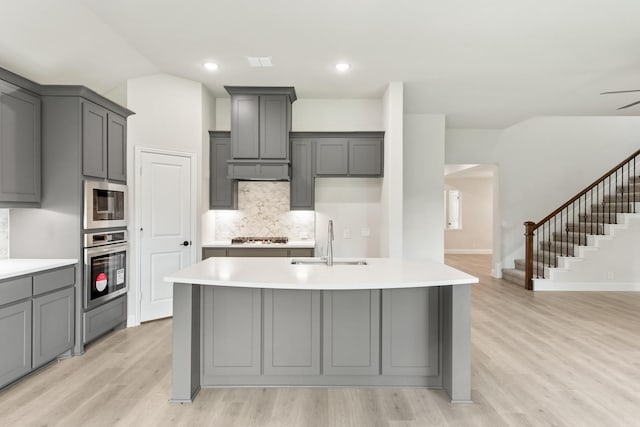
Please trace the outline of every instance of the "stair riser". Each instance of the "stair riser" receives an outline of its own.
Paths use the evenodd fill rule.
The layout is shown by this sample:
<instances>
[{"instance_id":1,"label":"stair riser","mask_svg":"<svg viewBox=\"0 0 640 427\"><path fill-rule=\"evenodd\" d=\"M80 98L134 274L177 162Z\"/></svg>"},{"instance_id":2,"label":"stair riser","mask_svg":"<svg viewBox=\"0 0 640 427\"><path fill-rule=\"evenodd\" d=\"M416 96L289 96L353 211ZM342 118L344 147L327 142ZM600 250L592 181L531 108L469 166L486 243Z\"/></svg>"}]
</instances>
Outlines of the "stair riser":
<instances>
[{"instance_id":1,"label":"stair riser","mask_svg":"<svg viewBox=\"0 0 640 427\"><path fill-rule=\"evenodd\" d=\"M586 233L569 233L553 232L552 235L553 240L557 242L562 242L579 245L587 245L587 237Z\"/></svg>"},{"instance_id":2,"label":"stair riser","mask_svg":"<svg viewBox=\"0 0 640 427\"><path fill-rule=\"evenodd\" d=\"M536 270L541 276L544 272L545 265L541 263L535 263L534 261L533 266L533 270L535 276L536 274ZM515 260L514 263L515 269L523 271L525 271L526 265L526 264L525 260Z\"/></svg>"},{"instance_id":3,"label":"stair riser","mask_svg":"<svg viewBox=\"0 0 640 427\"><path fill-rule=\"evenodd\" d=\"M604 202L610 202L614 201L621 202L633 202L640 203L640 192L629 193L625 191L625 193L619 193L615 195L606 195L602 198Z\"/></svg>"},{"instance_id":4,"label":"stair riser","mask_svg":"<svg viewBox=\"0 0 640 427\"><path fill-rule=\"evenodd\" d=\"M600 234L600 235L604 234L604 228L602 224L592 223L579 223L577 224L567 224L567 230L571 231L589 234Z\"/></svg>"},{"instance_id":5,"label":"stair riser","mask_svg":"<svg viewBox=\"0 0 640 427\"><path fill-rule=\"evenodd\" d=\"M550 242L552 243L542 241L544 242L539 242L539 250L545 251L554 252L559 256L574 256L574 245L562 242Z\"/></svg>"},{"instance_id":6,"label":"stair riser","mask_svg":"<svg viewBox=\"0 0 640 427\"><path fill-rule=\"evenodd\" d=\"M594 214L579 215L579 221L585 223L591 223L589 222L604 224L615 224L617 221L617 217L616 213L598 213Z\"/></svg>"},{"instance_id":7,"label":"stair riser","mask_svg":"<svg viewBox=\"0 0 640 427\"><path fill-rule=\"evenodd\" d=\"M594 213L601 213L605 214L612 213L635 213L637 210L633 203L605 203L604 205L600 204L596 205L592 205L591 212Z\"/></svg>"}]
</instances>

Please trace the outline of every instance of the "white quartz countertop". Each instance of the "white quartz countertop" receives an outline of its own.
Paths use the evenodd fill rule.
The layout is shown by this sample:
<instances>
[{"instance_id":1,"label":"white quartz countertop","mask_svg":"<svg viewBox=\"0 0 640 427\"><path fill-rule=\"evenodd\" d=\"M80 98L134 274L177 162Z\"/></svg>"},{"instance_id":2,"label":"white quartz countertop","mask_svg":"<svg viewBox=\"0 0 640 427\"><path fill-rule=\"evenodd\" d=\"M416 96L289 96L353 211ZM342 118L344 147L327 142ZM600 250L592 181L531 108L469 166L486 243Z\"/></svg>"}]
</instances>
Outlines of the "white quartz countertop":
<instances>
[{"instance_id":1,"label":"white quartz countertop","mask_svg":"<svg viewBox=\"0 0 640 427\"><path fill-rule=\"evenodd\" d=\"M6 259L4 260L0 260L0 280L39 272L75 264L79 261L76 259Z\"/></svg>"},{"instance_id":2,"label":"white quartz countertop","mask_svg":"<svg viewBox=\"0 0 640 427\"><path fill-rule=\"evenodd\" d=\"M424 260L415 260L384 258L366 258L367 265L335 265L331 267L324 264L292 265L292 258L244 257L229 257L225 258L210 258L164 278L167 282L254 288L332 290L385 289L442 286L477 283L479 279L441 263ZM347 260L336 258L335 262Z\"/></svg>"},{"instance_id":3,"label":"white quartz countertop","mask_svg":"<svg viewBox=\"0 0 640 427\"><path fill-rule=\"evenodd\" d=\"M315 241L313 240L290 241L285 244L271 243L250 243L232 244L230 240L217 241L207 242L202 244L202 248L315 248Z\"/></svg>"}]
</instances>

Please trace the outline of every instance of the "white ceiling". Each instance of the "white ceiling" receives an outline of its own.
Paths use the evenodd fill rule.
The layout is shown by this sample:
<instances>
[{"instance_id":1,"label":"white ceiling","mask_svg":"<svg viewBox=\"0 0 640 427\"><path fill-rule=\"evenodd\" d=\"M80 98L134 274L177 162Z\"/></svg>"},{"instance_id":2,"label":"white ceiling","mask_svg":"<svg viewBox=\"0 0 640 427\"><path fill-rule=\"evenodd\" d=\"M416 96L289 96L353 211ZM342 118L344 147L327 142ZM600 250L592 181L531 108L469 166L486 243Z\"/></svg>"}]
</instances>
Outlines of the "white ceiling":
<instances>
[{"instance_id":1,"label":"white ceiling","mask_svg":"<svg viewBox=\"0 0 640 427\"><path fill-rule=\"evenodd\" d=\"M615 108L640 99L640 94L599 95L603 90L640 89L640 1L634 0L437 0L327 0L314 2L305 0L0 0L0 65L41 83L82 84L104 93L129 78L162 72L202 82L217 96L226 96L222 85L293 85L300 98L381 98L389 81L405 82L405 113L446 113L448 127L501 128L535 115L639 115L640 105L618 113ZM272 56L273 68L249 68L247 56ZM333 67L337 61L348 61L354 68L347 74L338 74ZM221 64L216 73L206 73L201 66L207 59Z\"/></svg>"}]
</instances>

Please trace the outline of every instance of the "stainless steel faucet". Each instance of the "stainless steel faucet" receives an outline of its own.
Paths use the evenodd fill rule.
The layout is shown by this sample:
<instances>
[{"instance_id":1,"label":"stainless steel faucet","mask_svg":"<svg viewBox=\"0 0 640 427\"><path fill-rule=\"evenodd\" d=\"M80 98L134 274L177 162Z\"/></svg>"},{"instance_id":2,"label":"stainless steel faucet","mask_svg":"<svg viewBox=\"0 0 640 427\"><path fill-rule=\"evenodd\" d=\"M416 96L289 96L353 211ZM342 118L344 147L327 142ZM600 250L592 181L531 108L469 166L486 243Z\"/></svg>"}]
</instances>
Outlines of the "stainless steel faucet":
<instances>
[{"instance_id":1,"label":"stainless steel faucet","mask_svg":"<svg viewBox=\"0 0 640 427\"><path fill-rule=\"evenodd\" d=\"M326 262L327 266L333 266L333 250L332 243L334 239L333 221L329 219L328 226L328 234L327 251Z\"/></svg>"}]
</instances>

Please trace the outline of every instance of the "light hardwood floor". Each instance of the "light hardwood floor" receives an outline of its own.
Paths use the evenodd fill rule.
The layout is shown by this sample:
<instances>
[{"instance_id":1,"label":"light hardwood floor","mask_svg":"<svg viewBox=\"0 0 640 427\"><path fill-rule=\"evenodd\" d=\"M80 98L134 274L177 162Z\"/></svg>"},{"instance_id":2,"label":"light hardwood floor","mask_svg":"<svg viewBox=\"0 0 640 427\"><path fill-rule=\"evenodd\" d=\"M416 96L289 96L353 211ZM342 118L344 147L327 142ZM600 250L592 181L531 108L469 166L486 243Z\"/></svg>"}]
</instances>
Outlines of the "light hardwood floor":
<instances>
[{"instance_id":1,"label":"light hardwood floor","mask_svg":"<svg viewBox=\"0 0 640 427\"><path fill-rule=\"evenodd\" d=\"M86 354L53 364L0 393L0 426L114 426L367 426L412 427L438 425L534 426L545 425L568 426L640 426L640 293L533 293L489 276L490 258L485 255L447 255L447 263L480 277L480 284L473 287L472 340L472 405L451 405L443 391L422 389L282 388L204 389L193 404L170 404L171 323L167 319L117 332L88 347Z\"/></svg>"}]
</instances>

